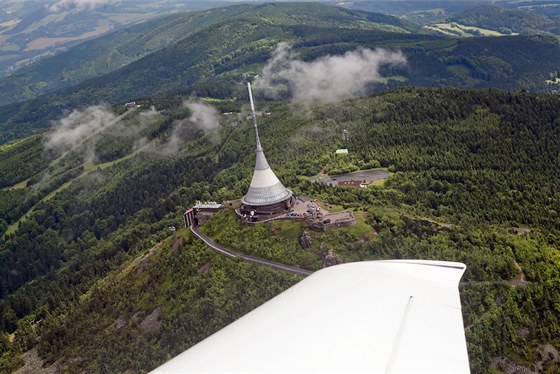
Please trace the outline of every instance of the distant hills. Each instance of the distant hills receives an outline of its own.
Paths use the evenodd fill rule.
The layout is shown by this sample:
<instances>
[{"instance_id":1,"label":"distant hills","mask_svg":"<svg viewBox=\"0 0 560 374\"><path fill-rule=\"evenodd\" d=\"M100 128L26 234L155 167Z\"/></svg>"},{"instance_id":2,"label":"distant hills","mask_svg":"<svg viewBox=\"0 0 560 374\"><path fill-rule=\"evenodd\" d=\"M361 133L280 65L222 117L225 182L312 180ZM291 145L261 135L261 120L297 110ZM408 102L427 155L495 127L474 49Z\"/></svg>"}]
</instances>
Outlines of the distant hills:
<instances>
[{"instance_id":1,"label":"distant hills","mask_svg":"<svg viewBox=\"0 0 560 374\"><path fill-rule=\"evenodd\" d=\"M0 22L0 76L12 73L22 67L32 65L42 58L53 55L83 41L165 13L191 11L227 5L226 1L216 1L212 2L198 1L183 2L178 0L170 0L159 2L151 2L143 0L126 0L122 1L102 0L30 0L22 1L6 0L1 3Z\"/></svg>"},{"instance_id":2,"label":"distant hills","mask_svg":"<svg viewBox=\"0 0 560 374\"><path fill-rule=\"evenodd\" d=\"M439 0L401 0L397 1L391 0L383 0L369 1L328 1L328 4L335 6L340 6L352 9L357 9L394 15L418 24L423 25L432 22L444 20L451 15L476 6L488 4L488 1L482 0L457 1Z\"/></svg>"},{"instance_id":3,"label":"distant hills","mask_svg":"<svg viewBox=\"0 0 560 374\"><path fill-rule=\"evenodd\" d=\"M383 48L402 51L408 61L407 65L383 70L385 87L409 85L428 86L451 86L465 88L498 88L512 90L554 91L557 85L551 84L557 76L560 57L560 44L557 38L542 36L519 36L460 39L427 34L415 25L392 16L325 6L317 3L275 3L258 5L242 5L163 17L85 43L57 56L50 58L0 81L0 138L1 143L50 127L50 121L68 109L101 102L116 104L158 94L163 103L177 96L197 95L221 99L229 99L239 96L237 84L259 73L279 42L289 42L302 60L312 60L329 54L335 55L359 48ZM28 98L32 100L13 103Z\"/></svg>"},{"instance_id":4,"label":"distant hills","mask_svg":"<svg viewBox=\"0 0 560 374\"><path fill-rule=\"evenodd\" d=\"M161 30L161 39L146 41L142 38L144 31L150 34L150 25L145 25L122 34L114 34L115 40L108 38L74 51L82 55L84 60L80 67L64 65L64 59L73 57L65 55L46 64L64 67L63 72L48 71L54 76L52 80L38 78L37 74L48 70L42 61L45 57L58 55L72 46L163 14L200 10L235 4L227 1L191 1L169 0L162 2L150 2L143 0L105 1L50 1L31 0L27 1L9 1L1 6L4 12L0 14L0 76L17 73L25 76L11 82L15 85L25 84L24 92L10 100L18 101L46 92L61 88L115 69L171 43L191 33L197 22L205 27L219 20L227 20L226 15L233 18L236 14L204 13L197 15L191 14L195 19L176 17L177 30ZM349 9L395 15L398 19L378 14L374 22L400 27L414 32L417 28L413 23L421 25L432 23L452 22L467 27L475 27L481 30L440 27L439 31L450 36L493 35L483 32L488 30L503 34L545 32L556 33L560 22L560 5L553 1L499 1L491 5L486 1L380 1L339 2L329 1L324 3ZM36 64L40 64L37 70L32 69L19 72L21 68L31 67ZM293 13L281 16L283 23L292 17ZM120 43L128 43L129 47L120 47ZM296 16L291 22L301 22ZM492 14L496 9L500 9L499 14ZM272 15L276 22L281 20Z\"/></svg>"},{"instance_id":5,"label":"distant hills","mask_svg":"<svg viewBox=\"0 0 560 374\"><path fill-rule=\"evenodd\" d=\"M105 74L128 64L204 29L222 22L236 22L235 20L254 20L270 26L306 25L325 28L347 28L405 33L418 31L419 27L411 23L391 16L324 6L317 4L296 5L290 4L269 4L265 5L241 5L196 12L176 14L159 18L102 36L94 40L83 43L53 57L42 60L33 65L20 69L11 76L0 81L0 104L23 100L62 88L71 86L84 80ZM200 41L198 46L203 47Z\"/></svg>"},{"instance_id":6,"label":"distant hills","mask_svg":"<svg viewBox=\"0 0 560 374\"><path fill-rule=\"evenodd\" d=\"M504 34L510 34L514 33L523 34L530 34L546 32L553 34L560 35L560 18L553 19L549 16L537 13L529 10L513 9L508 9L493 5L485 5L465 10L449 18L449 20L463 25L477 27L497 31Z\"/></svg>"},{"instance_id":7,"label":"distant hills","mask_svg":"<svg viewBox=\"0 0 560 374\"><path fill-rule=\"evenodd\" d=\"M557 22L560 16L560 3L555 0L503 0L499 1L477 0L459 1L437 0L377 0L373 1L353 1L349 2L335 1L327 2L332 5L341 6L351 9L359 9L374 12L378 12L397 16L420 25L443 22L463 12L467 12L472 9L479 7L493 6L513 10L528 11L549 17Z\"/></svg>"}]
</instances>

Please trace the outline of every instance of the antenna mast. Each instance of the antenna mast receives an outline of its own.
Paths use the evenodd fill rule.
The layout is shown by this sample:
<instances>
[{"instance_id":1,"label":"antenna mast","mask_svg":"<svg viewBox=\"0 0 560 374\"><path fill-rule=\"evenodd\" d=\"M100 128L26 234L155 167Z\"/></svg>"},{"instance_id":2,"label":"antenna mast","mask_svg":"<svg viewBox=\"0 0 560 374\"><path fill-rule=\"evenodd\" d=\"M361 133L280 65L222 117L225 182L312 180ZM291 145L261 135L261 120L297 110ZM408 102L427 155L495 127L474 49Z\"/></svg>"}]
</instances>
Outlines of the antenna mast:
<instances>
[{"instance_id":1,"label":"antenna mast","mask_svg":"<svg viewBox=\"0 0 560 374\"><path fill-rule=\"evenodd\" d=\"M258 131L256 115L254 104L251 87L251 83L249 81L248 83L248 89L252 114L253 122L255 130L256 136L257 151L258 150L262 150L262 146L261 145L259 136Z\"/></svg>"},{"instance_id":2,"label":"antenna mast","mask_svg":"<svg viewBox=\"0 0 560 374\"><path fill-rule=\"evenodd\" d=\"M345 149L348 149L348 137L349 133L347 129L345 127L343 130L343 145Z\"/></svg>"}]
</instances>

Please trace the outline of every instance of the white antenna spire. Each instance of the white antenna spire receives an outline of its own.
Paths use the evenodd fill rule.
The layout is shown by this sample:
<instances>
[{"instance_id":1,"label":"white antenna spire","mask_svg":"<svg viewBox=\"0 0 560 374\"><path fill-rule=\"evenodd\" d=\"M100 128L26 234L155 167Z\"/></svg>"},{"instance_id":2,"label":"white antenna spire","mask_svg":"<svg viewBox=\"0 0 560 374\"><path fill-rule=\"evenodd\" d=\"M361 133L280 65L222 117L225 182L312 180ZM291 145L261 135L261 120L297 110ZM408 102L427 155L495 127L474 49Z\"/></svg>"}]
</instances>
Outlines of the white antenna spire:
<instances>
[{"instance_id":1,"label":"white antenna spire","mask_svg":"<svg viewBox=\"0 0 560 374\"><path fill-rule=\"evenodd\" d=\"M248 82L248 89L250 101L251 108L253 115L255 112L254 102L253 100L252 93L251 84L252 83Z\"/></svg>"},{"instance_id":2,"label":"white antenna spire","mask_svg":"<svg viewBox=\"0 0 560 374\"><path fill-rule=\"evenodd\" d=\"M259 137L257 125L256 114L254 104L251 87L251 83L249 81L248 84L248 89L252 114L253 121L254 127L255 128L256 138L257 150L262 150L262 148Z\"/></svg>"}]
</instances>

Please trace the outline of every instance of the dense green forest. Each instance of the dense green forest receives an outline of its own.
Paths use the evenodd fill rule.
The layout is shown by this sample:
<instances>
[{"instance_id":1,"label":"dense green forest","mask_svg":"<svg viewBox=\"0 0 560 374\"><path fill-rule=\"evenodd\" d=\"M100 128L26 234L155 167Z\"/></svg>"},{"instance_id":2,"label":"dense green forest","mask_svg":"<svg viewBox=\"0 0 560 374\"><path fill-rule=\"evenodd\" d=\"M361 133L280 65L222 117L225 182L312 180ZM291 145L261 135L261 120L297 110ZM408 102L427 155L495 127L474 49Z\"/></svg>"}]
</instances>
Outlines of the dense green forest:
<instances>
[{"instance_id":1,"label":"dense green forest","mask_svg":"<svg viewBox=\"0 0 560 374\"><path fill-rule=\"evenodd\" d=\"M352 209L359 221L356 226L312 233L312 248L304 250L297 242L306 224L282 222L267 225L245 226L228 210L218 215L202 228L221 243L235 249L314 270L322 267L326 251L332 250L344 261L409 258L463 261L468 267L460 290L472 372L500 371L505 362L532 368L539 361L549 373L560 370L546 352L560 347L560 219L560 97L550 94L440 88L397 88L362 98L301 107L291 103L258 100L260 108L272 114L259 118L261 138L269 162L283 183L297 194L314 197L330 209ZM247 115L218 116L220 126L206 131L187 121L193 110L180 104L186 98L144 97L145 108L154 105L156 110L103 109L114 113L105 128L60 154L46 149L48 137L35 136L1 146L0 170L10 170L1 190L0 298L0 371L10 371L24 364L22 352L37 352L47 366L54 363L67 371L148 371L298 281L296 277L219 257L183 230L169 231L168 226L181 227L181 213L198 199L220 201L241 198L249 184L254 161L254 135ZM386 167L392 174L384 184L363 190L312 183L308 178L334 166L351 170L365 165ZM349 129L350 157L336 158L333 151L341 146L343 128ZM240 112L246 100L211 102L218 110ZM181 122L180 143L175 143Z\"/></svg>"},{"instance_id":2,"label":"dense green forest","mask_svg":"<svg viewBox=\"0 0 560 374\"><path fill-rule=\"evenodd\" d=\"M322 269L330 252L345 262L403 258L459 261L468 265L460 289L471 369L474 373L507 372L508 367L553 373L560 371L560 167L560 98L557 94L560 56L560 41L553 35L533 35L533 27L555 33L550 17L524 11L485 7L460 12L454 22L523 35L458 39L438 36L396 17L313 4L280 3L236 6L163 17L84 43L0 81L0 231L0 372L11 372L25 364L32 373L42 366L66 372L149 371L299 281L299 277L220 257L182 228L182 212L197 201L237 200L247 191L254 164L254 133L247 114L246 80L266 80L263 69L281 42L288 42L299 66L364 48L402 51L406 64L380 64L378 85L365 85L360 98L298 104L290 100L293 86L275 96L256 90L261 137L269 162L283 183L298 195L315 197L324 208L334 211L352 210L357 225L314 232L306 222L278 221L256 225L243 224L229 205L201 228L218 243L238 251L311 270ZM310 182L313 176L382 167L390 177L365 189L331 186ZM349 131L349 156L333 154L342 144L342 129ZM299 239L307 231L311 246L303 250ZM123 104L136 99L141 108L127 109Z\"/></svg>"},{"instance_id":3,"label":"dense green forest","mask_svg":"<svg viewBox=\"0 0 560 374\"><path fill-rule=\"evenodd\" d=\"M451 17L450 21L469 26L474 26L486 29L495 30L505 34L517 33L526 34L541 33L545 32L560 35L560 26L558 18L553 18L543 14L528 10L516 9L509 9L494 5L484 5L465 10Z\"/></svg>"},{"instance_id":4,"label":"dense green forest","mask_svg":"<svg viewBox=\"0 0 560 374\"><path fill-rule=\"evenodd\" d=\"M383 75L387 78L380 87L415 86L450 86L464 88L500 88L508 90L557 91L558 85L554 83L559 71L560 43L557 38L545 36L517 36L459 39L428 35L408 23L393 17L372 13L345 10L318 4L279 4L248 6L235 6L194 14L172 16L109 35L99 42L91 41L30 70L0 81L0 91L20 99L34 90L26 86L35 85L56 91L29 100L0 106L0 144L30 135L50 127L50 122L69 110L90 105L140 100L155 95L169 100L178 95L208 96L223 99L231 99L242 96L237 83L260 73L280 41L291 43L294 51L306 62L327 55L340 55L358 48L383 48L402 52L407 60L407 65L384 68ZM123 50L123 60L110 68L98 66L113 49ZM68 82L77 84L63 87L61 72L68 75ZM79 72L90 64L94 64L89 75ZM132 59L130 49L144 51ZM164 44L162 35L170 34L170 44Z\"/></svg>"},{"instance_id":5,"label":"dense green forest","mask_svg":"<svg viewBox=\"0 0 560 374\"><path fill-rule=\"evenodd\" d=\"M183 13L159 17L100 37L80 44L66 51L23 68L6 78L0 79L0 105L32 98L39 95L74 85L85 80L106 74L156 51L171 45L202 30L225 21L244 22L249 19L262 20L277 26L288 25L311 25L324 28L344 28L401 32L419 31L419 27L413 24L388 15L349 10L310 3L308 4L280 4L240 5L194 12Z\"/></svg>"}]
</instances>

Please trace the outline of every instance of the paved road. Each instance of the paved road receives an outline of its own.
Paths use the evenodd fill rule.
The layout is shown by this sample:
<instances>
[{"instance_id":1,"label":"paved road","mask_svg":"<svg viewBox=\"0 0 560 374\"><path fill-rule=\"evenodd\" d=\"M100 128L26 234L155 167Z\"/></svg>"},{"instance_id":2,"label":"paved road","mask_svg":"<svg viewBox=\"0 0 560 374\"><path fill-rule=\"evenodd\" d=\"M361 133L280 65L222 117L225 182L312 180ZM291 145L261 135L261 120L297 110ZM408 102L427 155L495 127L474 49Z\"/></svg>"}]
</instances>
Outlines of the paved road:
<instances>
[{"instance_id":1,"label":"paved road","mask_svg":"<svg viewBox=\"0 0 560 374\"><path fill-rule=\"evenodd\" d=\"M193 234L201 240L209 247L220 254L231 259L237 259L271 267L280 270L301 276L307 276L312 275L313 271L303 269L293 266L287 265L261 258L256 257L231 250L223 247L213 241L207 235L203 233L195 226L191 226L190 229Z\"/></svg>"},{"instance_id":2,"label":"paved road","mask_svg":"<svg viewBox=\"0 0 560 374\"><path fill-rule=\"evenodd\" d=\"M293 266L287 265L261 258L234 251L221 246L215 242L205 234L200 231L197 226L191 226L190 228L194 235L204 242L209 247L220 254L231 259L237 259L262 265L267 266L301 276L307 276L312 275L313 271L303 269ZM501 280L499 281L464 281L459 283L460 288L471 285L489 285L508 284L512 286L524 286L531 283L524 280L515 279L508 281Z\"/></svg>"}]
</instances>

